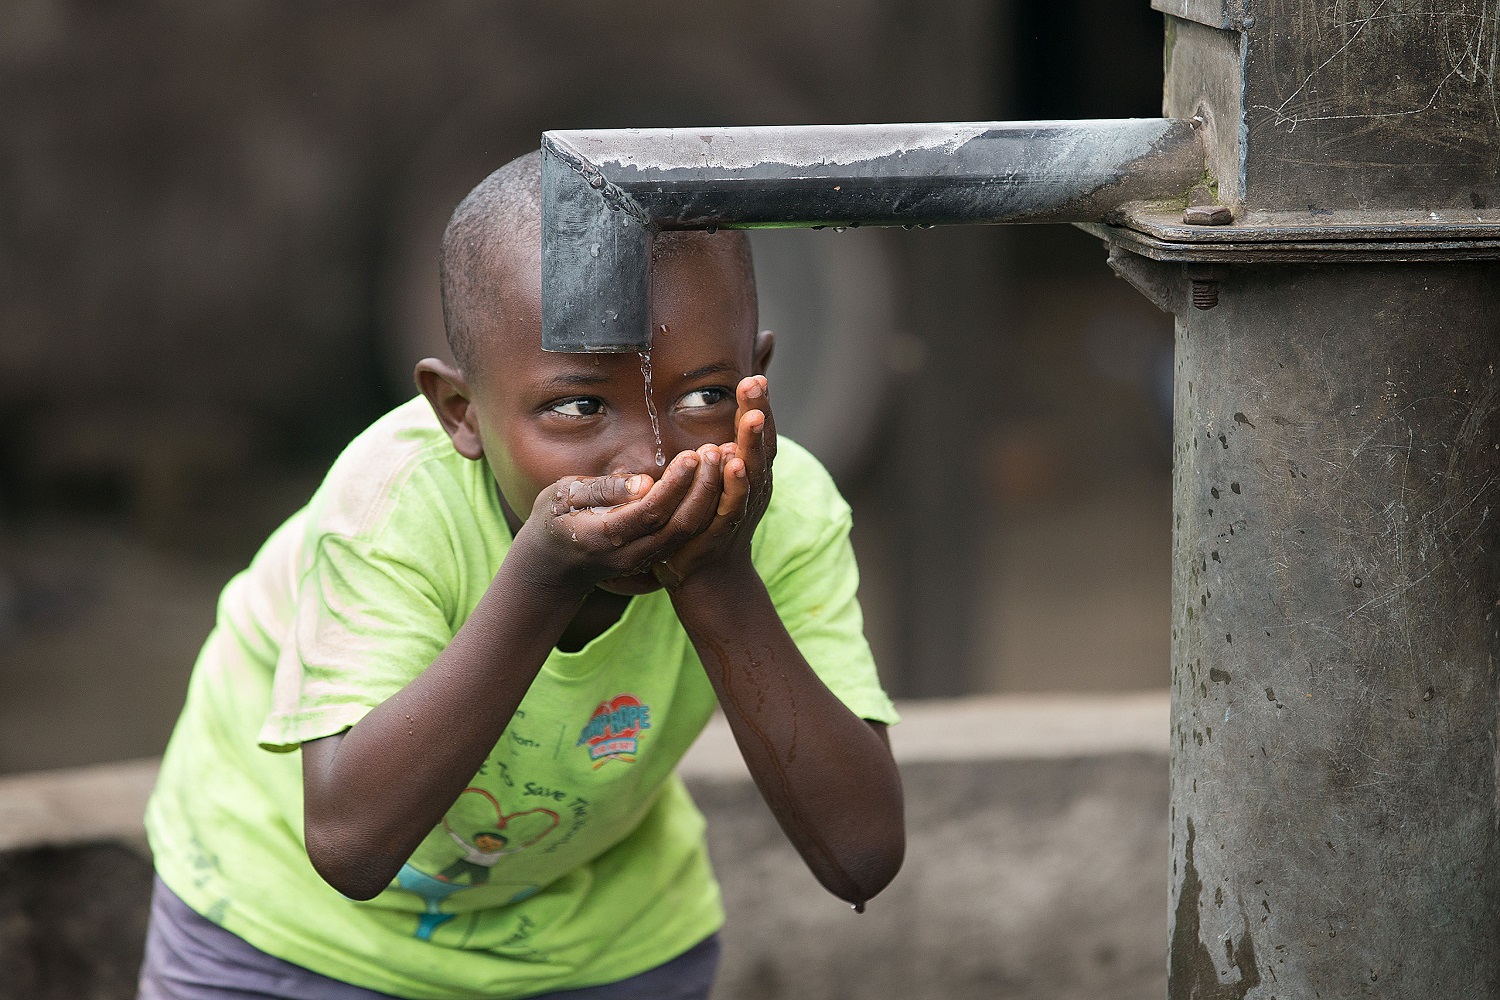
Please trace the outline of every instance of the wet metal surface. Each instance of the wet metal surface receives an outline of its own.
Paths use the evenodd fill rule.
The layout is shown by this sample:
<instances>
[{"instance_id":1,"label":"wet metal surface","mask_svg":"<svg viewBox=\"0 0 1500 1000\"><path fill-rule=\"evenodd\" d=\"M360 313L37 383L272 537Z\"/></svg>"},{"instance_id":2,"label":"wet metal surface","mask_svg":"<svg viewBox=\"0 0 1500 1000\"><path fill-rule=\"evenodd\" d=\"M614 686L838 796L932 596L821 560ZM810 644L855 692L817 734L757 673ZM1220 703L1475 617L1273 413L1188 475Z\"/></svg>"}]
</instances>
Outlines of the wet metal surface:
<instances>
[{"instance_id":1,"label":"wet metal surface","mask_svg":"<svg viewBox=\"0 0 1500 1000\"><path fill-rule=\"evenodd\" d=\"M1494 996L1500 987L1500 843L1496 794L1497 637L1500 564L1500 264L1243 267L1226 268L1215 310L1180 312L1177 330L1173 653L1172 998L1302 996Z\"/></svg>"},{"instance_id":2,"label":"wet metal surface","mask_svg":"<svg viewBox=\"0 0 1500 1000\"><path fill-rule=\"evenodd\" d=\"M543 138L543 347L553 351L641 351L649 348L649 246L655 230L772 227L919 226L960 223L1098 221L1116 217L1124 206L1151 199L1180 199L1202 175L1202 149L1192 123L1165 119L1126 119L1101 121L768 127L721 129L633 129L547 132Z\"/></svg>"}]
</instances>

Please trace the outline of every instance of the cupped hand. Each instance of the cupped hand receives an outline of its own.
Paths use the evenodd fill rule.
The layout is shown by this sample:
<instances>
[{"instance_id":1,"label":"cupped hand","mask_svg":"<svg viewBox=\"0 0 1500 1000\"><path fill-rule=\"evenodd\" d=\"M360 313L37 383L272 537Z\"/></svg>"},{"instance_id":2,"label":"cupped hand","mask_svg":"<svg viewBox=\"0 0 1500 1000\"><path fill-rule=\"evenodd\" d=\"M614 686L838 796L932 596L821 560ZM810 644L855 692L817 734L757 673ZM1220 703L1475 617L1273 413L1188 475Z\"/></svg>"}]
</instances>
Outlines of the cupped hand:
<instances>
[{"instance_id":1,"label":"cupped hand","mask_svg":"<svg viewBox=\"0 0 1500 1000\"><path fill-rule=\"evenodd\" d=\"M605 580L641 574L711 526L716 519L723 482L723 457L718 446L706 445L696 451L681 452L668 464L659 481L646 474L563 478L538 495L531 514L516 540L543 547L542 564L563 581L585 589Z\"/></svg>"},{"instance_id":2,"label":"cupped hand","mask_svg":"<svg viewBox=\"0 0 1500 1000\"><path fill-rule=\"evenodd\" d=\"M735 440L718 447L724 458L722 489L708 526L651 568L659 580L673 590L704 566L724 564L738 558L748 562L753 535L768 506L772 491L772 470L776 449L776 435L768 391L768 381L763 374L743 378L736 389Z\"/></svg>"}]
</instances>

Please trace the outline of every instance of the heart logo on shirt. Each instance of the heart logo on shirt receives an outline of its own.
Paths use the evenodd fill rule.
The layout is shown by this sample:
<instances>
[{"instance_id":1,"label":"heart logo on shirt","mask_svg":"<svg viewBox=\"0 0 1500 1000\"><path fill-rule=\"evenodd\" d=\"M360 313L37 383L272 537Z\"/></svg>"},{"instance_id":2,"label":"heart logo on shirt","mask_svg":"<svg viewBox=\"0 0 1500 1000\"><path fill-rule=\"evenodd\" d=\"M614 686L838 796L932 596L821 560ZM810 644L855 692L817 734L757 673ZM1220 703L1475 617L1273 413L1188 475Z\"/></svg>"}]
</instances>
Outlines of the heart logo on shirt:
<instances>
[{"instance_id":1,"label":"heart logo on shirt","mask_svg":"<svg viewBox=\"0 0 1500 1000\"><path fill-rule=\"evenodd\" d=\"M560 823L560 815L549 809L537 807L505 814L497 799L484 788L470 787L463 790L442 822L445 828L454 833L456 821L458 832L482 850L493 844L496 849L488 853L511 854L535 845L553 831ZM499 834L488 838L491 844L478 844L476 839L489 834Z\"/></svg>"}]
</instances>

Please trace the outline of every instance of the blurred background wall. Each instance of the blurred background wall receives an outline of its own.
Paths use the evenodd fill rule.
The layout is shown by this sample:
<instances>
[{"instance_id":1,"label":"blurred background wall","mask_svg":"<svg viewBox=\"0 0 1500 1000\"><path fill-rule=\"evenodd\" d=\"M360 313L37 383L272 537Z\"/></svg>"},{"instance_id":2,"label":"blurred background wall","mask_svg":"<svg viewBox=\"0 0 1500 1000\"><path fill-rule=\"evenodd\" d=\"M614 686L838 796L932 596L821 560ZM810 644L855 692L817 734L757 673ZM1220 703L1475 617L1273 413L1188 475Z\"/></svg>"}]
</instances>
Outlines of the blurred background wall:
<instances>
[{"instance_id":1,"label":"blurred background wall","mask_svg":"<svg viewBox=\"0 0 1500 1000\"><path fill-rule=\"evenodd\" d=\"M436 243L451 206L492 168L533 147L543 128L1152 116L1160 114L1162 23L1143 0L856 0L715 5L657 0L612 7L525 3L250 4L245 2L100 4L7 0L0 17L0 773L128 758L160 752L221 588L276 524L303 503L342 444L411 391L411 362L442 349L435 279ZM1170 322L1107 271L1102 245L1074 229L1054 227L756 234L764 325L780 334L773 379L780 426L827 462L854 506L869 631L888 686L897 694L1164 688L1168 679Z\"/></svg>"}]
</instances>

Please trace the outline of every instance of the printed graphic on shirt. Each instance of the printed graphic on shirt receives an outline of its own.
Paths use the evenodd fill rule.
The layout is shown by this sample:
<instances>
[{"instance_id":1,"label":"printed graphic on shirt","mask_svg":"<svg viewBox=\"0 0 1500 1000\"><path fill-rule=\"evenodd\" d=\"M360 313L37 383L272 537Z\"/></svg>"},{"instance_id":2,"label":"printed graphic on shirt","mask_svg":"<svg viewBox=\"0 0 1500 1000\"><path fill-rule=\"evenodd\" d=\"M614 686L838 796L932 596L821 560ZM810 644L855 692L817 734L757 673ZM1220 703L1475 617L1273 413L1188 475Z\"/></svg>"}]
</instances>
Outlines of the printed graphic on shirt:
<instances>
[{"instance_id":1,"label":"printed graphic on shirt","mask_svg":"<svg viewBox=\"0 0 1500 1000\"><path fill-rule=\"evenodd\" d=\"M595 770L610 760L618 760L633 764L642 731L650 728L650 706L642 703L638 697L629 693L621 693L611 700L599 704L582 730L575 745L581 747L586 745Z\"/></svg>"},{"instance_id":2,"label":"printed graphic on shirt","mask_svg":"<svg viewBox=\"0 0 1500 1000\"><path fill-rule=\"evenodd\" d=\"M560 815L551 809L538 807L507 812L497 799L486 789L471 787L463 791L443 819L443 829L453 846L440 857L424 843L419 864L408 861L397 874L397 887L421 897L425 906L414 935L428 941L437 928L456 916L442 909L443 904L456 893L482 887L512 890L507 899L514 902L533 894L537 887L524 883L508 883L491 877L501 859L539 844L560 825Z\"/></svg>"}]
</instances>

